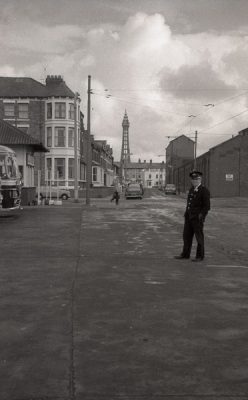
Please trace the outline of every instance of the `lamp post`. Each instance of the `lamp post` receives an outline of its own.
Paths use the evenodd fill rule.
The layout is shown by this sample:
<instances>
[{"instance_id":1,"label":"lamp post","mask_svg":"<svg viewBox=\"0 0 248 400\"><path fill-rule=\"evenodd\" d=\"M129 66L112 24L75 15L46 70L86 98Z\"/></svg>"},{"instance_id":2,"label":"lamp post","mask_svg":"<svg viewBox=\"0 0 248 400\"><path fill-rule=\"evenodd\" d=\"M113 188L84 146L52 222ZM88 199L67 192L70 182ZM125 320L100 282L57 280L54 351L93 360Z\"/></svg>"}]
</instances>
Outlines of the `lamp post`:
<instances>
[{"instance_id":1,"label":"lamp post","mask_svg":"<svg viewBox=\"0 0 248 400\"><path fill-rule=\"evenodd\" d=\"M194 151L194 169L196 169L196 163L197 149L197 137L198 133L199 132L195 131L195 136Z\"/></svg>"},{"instance_id":2,"label":"lamp post","mask_svg":"<svg viewBox=\"0 0 248 400\"><path fill-rule=\"evenodd\" d=\"M79 98L79 93L77 92L75 92L74 99L74 202L78 202L78 136L77 115L77 101Z\"/></svg>"},{"instance_id":3,"label":"lamp post","mask_svg":"<svg viewBox=\"0 0 248 400\"><path fill-rule=\"evenodd\" d=\"M91 77L89 74L88 79L88 89L87 94L88 94L87 115L87 167L86 174L87 172L86 181L86 205L90 205L90 190L92 178L92 163L91 142L91 93L92 95L91 86Z\"/></svg>"},{"instance_id":4,"label":"lamp post","mask_svg":"<svg viewBox=\"0 0 248 400\"><path fill-rule=\"evenodd\" d=\"M166 147L165 149L165 154L159 154L158 157L164 157L164 187L166 183ZM162 180L162 186L163 184L163 178Z\"/></svg>"}]
</instances>

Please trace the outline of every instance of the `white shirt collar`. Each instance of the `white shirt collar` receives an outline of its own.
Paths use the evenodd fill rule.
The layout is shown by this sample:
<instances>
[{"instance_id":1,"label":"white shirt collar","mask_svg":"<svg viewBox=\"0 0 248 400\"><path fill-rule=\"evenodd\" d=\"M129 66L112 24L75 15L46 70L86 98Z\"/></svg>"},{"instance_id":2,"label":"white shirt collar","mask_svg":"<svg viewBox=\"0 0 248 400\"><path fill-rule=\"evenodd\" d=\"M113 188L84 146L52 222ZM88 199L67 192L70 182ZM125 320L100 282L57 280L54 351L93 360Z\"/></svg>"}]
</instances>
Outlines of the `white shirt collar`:
<instances>
[{"instance_id":1,"label":"white shirt collar","mask_svg":"<svg viewBox=\"0 0 248 400\"><path fill-rule=\"evenodd\" d=\"M197 192L199 188L201 185L201 183L193 189L195 190L193 191Z\"/></svg>"}]
</instances>

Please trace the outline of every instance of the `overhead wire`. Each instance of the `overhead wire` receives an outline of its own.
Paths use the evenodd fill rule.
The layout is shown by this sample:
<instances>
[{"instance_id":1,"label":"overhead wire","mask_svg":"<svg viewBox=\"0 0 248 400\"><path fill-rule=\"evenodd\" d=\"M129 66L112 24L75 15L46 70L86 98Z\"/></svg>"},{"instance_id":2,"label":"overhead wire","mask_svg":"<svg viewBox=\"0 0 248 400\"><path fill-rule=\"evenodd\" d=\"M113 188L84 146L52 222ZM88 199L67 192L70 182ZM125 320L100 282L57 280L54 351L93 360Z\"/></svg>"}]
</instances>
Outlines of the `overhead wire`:
<instances>
[{"instance_id":1,"label":"overhead wire","mask_svg":"<svg viewBox=\"0 0 248 400\"><path fill-rule=\"evenodd\" d=\"M186 116L185 114L178 113L174 111L170 111L162 109L156 107L156 109L168 113L181 116L185 118L197 118L200 116L213 110L213 108L219 105L227 102L234 99L247 94L248 93L248 89L243 89L242 88L243 92L233 96L230 96L216 103L209 103L205 105L201 104L202 106L207 106L211 107L198 114ZM107 98L113 98L121 102L138 105L138 106L142 106L142 104L128 100L125 98L116 96L109 93L106 94L106 91L110 92L107 88L104 93L97 93L96 91L92 91L92 95L93 94ZM202 134L217 126L218 126L243 114L248 112L248 109L246 109L241 112L223 120L203 130L198 132ZM177 134L181 131L186 127L192 123L193 119L183 124L182 127L177 130L175 134ZM167 103L173 103L179 104L192 105L196 106L200 104L192 103L185 103L169 102ZM129 89L125 91L135 92L139 90L132 90ZM214 134L223 136L226 135L231 135L229 134L218 134ZM126 97L129 99L138 99L131 97ZM140 91L146 91L146 89L140 89ZM193 89L196 90L202 90L200 89ZM154 98L153 101L157 101ZM236 89L231 89L234 90ZM145 106L148 107L150 106ZM149 107L152 108L154 107Z\"/></svg>"},{"instance_id":2,"label":"overhead wire","mask_svg":"<svg viewBox=\"0 0 248 400\"><path fill-rule=\"evenodd\" d=\"M144 107L144 105L140 103L134 102L127 100L124 98L118 97L113 95L109 95L97 93L93 91L92 95L93 94L107 98L112 98L116 99L121 102L126 102L124 103L132 104ZM179 115L183 117L185 117L185 114L177 113L179 112L165 110L160 108L156 107L156 109L162 111L166 113L174 114L175 115ZM150 108L154 108L146 104L146 106L145 107Z\"/></svg>"}]
</instances>

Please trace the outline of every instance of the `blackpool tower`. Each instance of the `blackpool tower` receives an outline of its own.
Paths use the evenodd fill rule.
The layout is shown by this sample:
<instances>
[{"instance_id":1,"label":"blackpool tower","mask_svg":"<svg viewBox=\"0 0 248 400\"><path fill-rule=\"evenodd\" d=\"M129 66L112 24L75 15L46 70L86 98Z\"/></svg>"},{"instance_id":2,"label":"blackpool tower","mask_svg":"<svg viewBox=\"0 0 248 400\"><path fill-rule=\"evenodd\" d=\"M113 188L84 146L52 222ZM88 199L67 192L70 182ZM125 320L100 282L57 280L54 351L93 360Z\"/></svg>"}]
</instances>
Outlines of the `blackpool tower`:
<instances>
[{"instance_id":1,"label":"blackpool tower","mask_svg":"<svg viewBox=\"0 0 248 400\"><path fill-rule=\"evenodd\" d=\"M123 117L122 125L123 129L122 142L121 157L120 161L121 175L121 179L122 183L126 183L126 174L127 164L131 162L130 156L129 137L129 126L130 126L126 110L125 109L124 119Z\"/></svg>"},{"instance_id":2,"label":"blackpool tower","mask_svg":"<svg viewBox=\"0 0 248 400\"><path fill-rule=\"evenodd\" d=\"M121 159L121 165L125 165L127 163L131 161L130 156L129 137L129 128L130 124L128 118L126 110L125 111L124 117L122 123L123 131L122 140Z\"/></svg>"}]
</instances>

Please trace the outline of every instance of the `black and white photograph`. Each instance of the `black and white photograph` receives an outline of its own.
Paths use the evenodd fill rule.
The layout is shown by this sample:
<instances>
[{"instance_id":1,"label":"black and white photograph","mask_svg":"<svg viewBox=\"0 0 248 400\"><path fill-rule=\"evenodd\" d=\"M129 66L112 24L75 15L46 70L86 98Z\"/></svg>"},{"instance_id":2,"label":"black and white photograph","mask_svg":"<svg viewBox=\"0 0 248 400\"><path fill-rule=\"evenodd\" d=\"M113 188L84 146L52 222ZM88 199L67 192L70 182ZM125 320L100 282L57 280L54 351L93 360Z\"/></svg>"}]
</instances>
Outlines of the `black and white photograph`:
<instances>
[{"instance_id":1,"label":"black and white photograph","mask_svg":"<svg viewBox=\"0 0 248 400\"><path fill-rule=\"evenodd\" d=\"M248 0L0 0L0 350L0 400L248 400L248 395L248 228Z\"/></svg>"}]
</instances>

